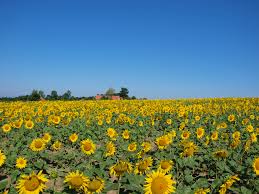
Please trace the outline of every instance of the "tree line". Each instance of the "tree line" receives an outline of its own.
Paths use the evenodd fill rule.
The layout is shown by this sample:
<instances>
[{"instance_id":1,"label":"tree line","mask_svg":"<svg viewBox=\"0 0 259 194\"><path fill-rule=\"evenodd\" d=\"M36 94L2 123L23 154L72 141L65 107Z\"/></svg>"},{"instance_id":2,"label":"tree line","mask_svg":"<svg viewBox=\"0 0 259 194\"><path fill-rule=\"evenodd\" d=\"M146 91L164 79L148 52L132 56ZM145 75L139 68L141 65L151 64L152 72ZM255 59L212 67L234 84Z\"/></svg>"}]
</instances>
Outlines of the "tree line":
<instances>
[{"instance_id":1,"label":"tree line","mask_svg":"<svg viewBox=\"0 0 259 194\"><path fill-rule=\"evenodd\" d=\"M15 97L2 97L1 96L0 101L30 101L49 100L94 100L95 98L95 96L82 97L77 97L72 95L72 91L68 90L63 94L61 95L60 96L56 90L52 90L49 95L45 95L44 91L35 89L28 95L23 95ZM116 93L115 89L111 88L109 88L102 99L103 100L110 99L107 97L114 95L120 96L123 99L136 99L136 97L135 96L129 97L128 94L129 92L127 88L121 88L121 91L118 93Z\"/></svg>"}]
</instances>

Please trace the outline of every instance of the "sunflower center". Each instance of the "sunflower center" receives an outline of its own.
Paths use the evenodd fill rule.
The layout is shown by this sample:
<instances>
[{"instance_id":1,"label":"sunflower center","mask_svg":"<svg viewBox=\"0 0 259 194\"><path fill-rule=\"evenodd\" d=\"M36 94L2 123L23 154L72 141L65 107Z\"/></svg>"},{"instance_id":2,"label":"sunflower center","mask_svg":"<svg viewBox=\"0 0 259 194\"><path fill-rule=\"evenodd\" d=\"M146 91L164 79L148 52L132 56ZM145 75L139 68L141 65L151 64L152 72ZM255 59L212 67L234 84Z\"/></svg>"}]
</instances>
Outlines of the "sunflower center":
<instances>
[{"instance_id":1,"label":"sunflower center","mask_svg":"<svg viewBox=\"0 0 259 194\"><path fill-rule=\"evenodd\" d=\"M255 165L256 170L259 170L259 161L257 161L256 160Z\"/></svg>"},{"instance_id":2,"label":"sunflower center","mask_svg":"<svg viewBox=\"0 0 259 194\"><path fill-rule=\"evenodd\" d=\"M84 144L84 150L89 151L90 151L92 147L91 143L87 142Z\"/></svg>"},{"instance_id":3,"label":"sunflower center","mask_svg":"<svg viewBox=\"0 0 259 194\"><path fill-rule=\"evenodd\" d=\"M139 166L138 169L141 171L145 171L147 169L148 165L146 162L142 162Z\"/></svg>"},{"instance_id":4,"label":"sunflower center","mask_svg":"<svg viewBox=\"0 0 259 194\"><path fill-rule=\"evenodd\" d=\"M167 180L161 177L158 177L154 179L151 184L151 190L153 194L162 194L166 193L166 192L168 188L168 182L166 181Z\"/></svg>"},{"instance_id":5,"label":"sunflower center","mask_svg":"<svg viewBox=\"0 0 259 194\"><path fill-rule=\"evenodd\" d=\"M159 140L159 145L162 146L166 146L167 144L167 142L164 138Z\"/></svg>"},{"instance_id":6,"label":"sunflower center","mask_svg":"<svg viewBox=\"0 0 259 194\"><path fill-rule=\"evenodd\" d=\"M83 184L83 180L82 177L78 176L71 178L70 182L73 187L78 188Z\"/></svg>"},{"instance_id":7,"label":"sunflower center","mask_svg":"<svg viewBox=\"0 0 259 194\"><path fill-rule=\"evenodd\" d=\"M90 182L89 183L87 187L89 191L93 192L97 190L101 187L101 181L96 179Z\"/></svg>"},{"instance_id":8,"label":"sunflower center","mask_svg":"<svg viewBox=\"0 0 259 194\"><path fill-rule=\"evenodd\" d=\"M39 149L40 148L42 147L42 142L40 141L36 141L35 143L35 147Z\"/></svg>"},{"instance_id":9,"label":"sunflower center","mask_svg":"<svg viewBox=\"0 0 259 194\"><path fill-rule=\"evenodd\" d=\"M122 173L126 171L127 171L127 165L125 164L120 164L116 165L117 166L113 169L118 173Z\"/></svg>"},{"instance_id":10,"label":"sunflower center","mask_svg":"<svg viewBox=\"0 0 259 194\"><path fill-rule=\"evenodd\" d=\"M134 144L131 144L129 148L131 149L129 150L133 150L135 146Z\"/></svg>"},{"instance_id":11,"label":"sunflower center","mask_svg":"<svg viewBox=\"0 0 259 194\"><path fill-rule=\"evenodd\" d=\"M34 191L39 187L40 183L40 182L37 177L34 176L29 179L25 181L24 185L26 190L29 191Z\"/></svg>"},{"instance_id":12,"label":"sunflower center","mask_svg":"<svg viewBox=\"0 0 259 194\"><path fill-rule=\"evenodd\" d=\"M170 163L166 161L162 161L161 164L161 168L164 169L168 169L170 167Z\"/></svg>"},{"instance_id":13,"label":"sunflower center","mask_svg":"<svg viewBox=\"0 0 259 194\"><path fill-rule=\"evenodd\" d=\"M30 122L28 123L27 124L28 127L32 127L32 123Z\"/></svg>"}]
</instances>

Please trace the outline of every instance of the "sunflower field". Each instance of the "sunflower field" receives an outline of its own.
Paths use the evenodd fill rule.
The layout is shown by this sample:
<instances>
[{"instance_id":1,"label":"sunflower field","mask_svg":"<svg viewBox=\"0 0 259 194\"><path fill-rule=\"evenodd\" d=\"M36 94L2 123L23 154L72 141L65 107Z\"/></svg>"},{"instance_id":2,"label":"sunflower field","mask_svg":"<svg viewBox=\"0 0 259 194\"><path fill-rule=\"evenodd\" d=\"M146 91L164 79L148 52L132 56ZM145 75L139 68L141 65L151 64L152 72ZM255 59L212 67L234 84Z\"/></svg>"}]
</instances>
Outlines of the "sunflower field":
<instances>
[{"instance_id":1,"label":"sunflower field","mask_svg":"<svg viewBox=\"0 0 259 194\"><path fill-rule=\"evenodd\" d=\"M12 193L27 194L50 193L54 194L69 193L95 193L124 194L129 193L162 194L177 193L181 194L232 193L241 193L246 194L259 193L259 147L257 137L259 133L259 98L214 98L212 99L153 100L131 100L113 101L109 100L97 101L49 101L27 102L0 102L0 193Z\"/></svg>"}]
</instances>

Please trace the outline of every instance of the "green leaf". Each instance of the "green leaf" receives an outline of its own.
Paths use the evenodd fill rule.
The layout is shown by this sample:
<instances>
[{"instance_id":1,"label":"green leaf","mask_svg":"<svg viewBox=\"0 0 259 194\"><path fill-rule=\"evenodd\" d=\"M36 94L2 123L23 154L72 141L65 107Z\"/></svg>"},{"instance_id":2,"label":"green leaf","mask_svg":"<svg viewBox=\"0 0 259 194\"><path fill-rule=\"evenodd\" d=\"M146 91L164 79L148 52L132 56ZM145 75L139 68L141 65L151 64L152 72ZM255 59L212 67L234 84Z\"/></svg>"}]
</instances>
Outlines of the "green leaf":
<instances>
[{"instance_id":1,"label":"green leaf","mask_svg":"<svg viewBox=\"0 0 259 194\"><path fill-rule=\"evenodd\" d=\"M7 178L0 181L0 190L4 190L8 184L8 179Z\"/></svg>"},{"instance_id":2,"label":"green leaf","mask_svg":"<svg viewBox=\"0 0 259 194\"><path fill-rule=\"evenodd\" d=\"M241 193L244 194L252 194L252 191L243 186L241 186Z\"/></svg>"}]
</instances>

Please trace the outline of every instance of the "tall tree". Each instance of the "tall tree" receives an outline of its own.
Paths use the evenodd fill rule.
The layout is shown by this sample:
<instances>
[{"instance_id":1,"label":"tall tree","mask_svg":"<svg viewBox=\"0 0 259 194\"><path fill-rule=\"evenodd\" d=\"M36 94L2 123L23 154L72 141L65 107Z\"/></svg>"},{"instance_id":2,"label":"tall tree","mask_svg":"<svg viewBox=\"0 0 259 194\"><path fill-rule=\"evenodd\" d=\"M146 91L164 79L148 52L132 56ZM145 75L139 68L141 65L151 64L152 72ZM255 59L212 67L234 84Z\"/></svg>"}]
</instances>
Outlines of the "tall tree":
<instances>
[{"instance_id":1,"label":"tall tree","mask_svg":"<svg viewBox=\"0 0 259 194\"><path fill-rule=\"evenodd\" d=\"M59 96L58 95L57 91L53 90L52 92L51 90L50 99L53 100L57 100Z\"/></svg>"},{"instance_id":2,"label":"tall tree","mask_svg":"<svg viewBox=\"0 0 259 194\"><path fill-rule=\"evenodd\" d=\"M129 98L128 94L129 92L127 88L122 87L120 93L119 91L119 96L123 98L124 99L128 99Z\"/></svg>"},{"instance_id":3,"label":"tall tree","mask_svg":"<svg viewBox=\"0 0 259 194\"><path fill-rule=\"evenodd\" d=\"M71 94L72 94L70 90L66 91L62 96L62 99L67 100L71 99Z\"/></svg>"},{"instance_id":4,"label":"tall tree","mask_svg":"<svg viewBox=\"0 0 259 194\"><path fill-rule=\"evenodd\" d=\"M32 101L35 101L40 100L40 96L39 91L34 89L28 99Z\"/></svg>"},{"instance_id":5,"label":"tall tree","mask_svg":"<svg viewBox=\"0 0 259 194\"><path fill-rule=\"evenodd\" d=\"M108 96L110 96L114 95L116 91L115 90L114 88L109 88L106 92L105 94Z\"/></svg>"},{"instance_id":6,"label":"tall tree","mask_svg":"<svg viewBox=\"0 0 259 194\"><path fill-rule=\"evenodd\" d=\"M39 93L40 97L45 98L45 96L44 91L41 90L37 93Z\"/></svg>"}]
</instances>

